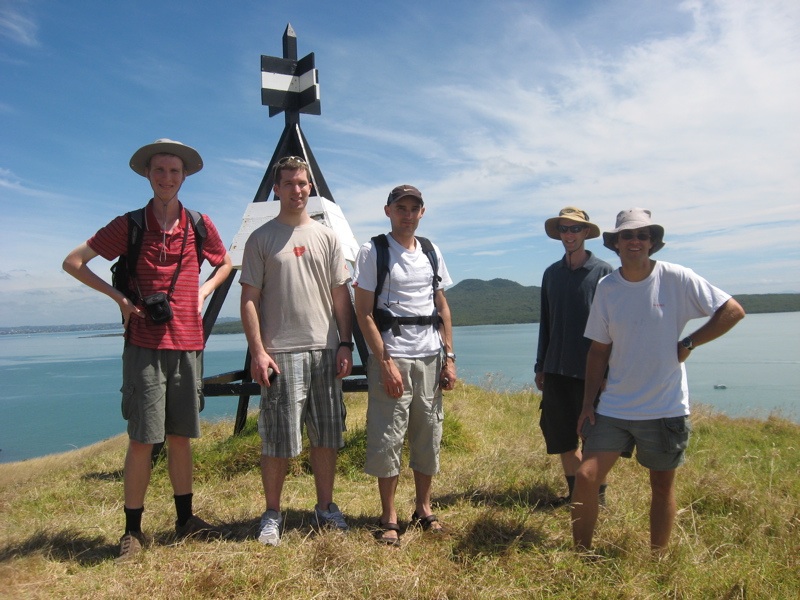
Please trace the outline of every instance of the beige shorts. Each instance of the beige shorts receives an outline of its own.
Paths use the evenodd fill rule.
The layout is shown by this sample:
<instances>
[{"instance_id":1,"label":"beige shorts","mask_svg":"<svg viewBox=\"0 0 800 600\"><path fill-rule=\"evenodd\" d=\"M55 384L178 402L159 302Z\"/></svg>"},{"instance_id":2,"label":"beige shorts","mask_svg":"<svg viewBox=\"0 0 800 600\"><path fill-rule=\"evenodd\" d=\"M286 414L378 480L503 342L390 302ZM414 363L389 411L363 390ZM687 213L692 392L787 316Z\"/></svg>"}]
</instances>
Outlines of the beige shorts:
<instances>
[{"instance_id":1,"label":"beige shorts","mask_svg":"<svg viewBox=\"0 0 800 600\"><path fill-rule=\"evenodd\" d=\"M367 474L381 478L394 477L400 473L403 442L408 432L409 467L425 475L433 476L439 471L439 456L444 415L440 379L442 365L441 354L417 359L393 358L402 376L404 391L402 398L393 398L387 394L380 380L380 364L371 354L368 360L368 383L367 442L365 470Z\"/></svg>"}]
</instances>

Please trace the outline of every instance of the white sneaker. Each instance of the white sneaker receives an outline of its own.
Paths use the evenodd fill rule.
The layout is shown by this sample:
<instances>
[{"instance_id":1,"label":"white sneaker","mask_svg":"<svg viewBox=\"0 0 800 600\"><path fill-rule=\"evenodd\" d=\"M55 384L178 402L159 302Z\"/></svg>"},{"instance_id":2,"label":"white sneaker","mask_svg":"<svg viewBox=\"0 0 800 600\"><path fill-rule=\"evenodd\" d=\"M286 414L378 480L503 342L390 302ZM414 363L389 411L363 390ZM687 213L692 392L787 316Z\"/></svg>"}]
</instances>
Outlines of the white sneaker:
<instances>
[{"instance_id":1,"label":"white sneaker","mask_svg":"<svg viewBox=\"0 0 800 600\"><path fill-rule=\"evenodd\" d=\"M263 513L260 524L259 542L266 545L279 546L281 537L280 530L282 522L282 516L276 511L271 509Z\"/></svg>"},{"instance_id":2,"label":"white sneaker","mask_svg":"<svg viewBox=\"0 0 800 600\"><path fill-rule=\"evenodd\" d=\"M319 508L315 508L315 514L318 526L319 527L329 527L342 532L348 531L349 527L345 520L344 516L335 503L330 503L328 506L328 510L320 510Z\"/></svg>"}]
</instances>

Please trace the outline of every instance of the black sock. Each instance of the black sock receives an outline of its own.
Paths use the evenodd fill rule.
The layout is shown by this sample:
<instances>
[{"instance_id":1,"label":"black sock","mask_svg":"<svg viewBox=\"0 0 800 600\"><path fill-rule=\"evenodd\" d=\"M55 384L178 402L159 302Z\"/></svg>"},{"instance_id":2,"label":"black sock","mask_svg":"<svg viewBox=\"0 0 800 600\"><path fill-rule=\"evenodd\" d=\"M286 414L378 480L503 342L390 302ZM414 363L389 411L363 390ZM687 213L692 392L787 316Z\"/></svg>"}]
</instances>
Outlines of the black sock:
<instances>
[{"instance_id":1,"label":"black sock","mask_svg":"<svg viewBox=\"0 0 800 600\"><path fill-rule=\"evenodd\" d=\"M193 493L181 495L175 495L174 498L177 515L177 525L180 527L184 525L193 515L192 506L192 501Z\"/></svg>"},{"instance_id":2,"label":"black sock","mask_svg":"<svg viewBox=\"0 0 800 600\"><path fill-rule=\"evenodd\" d=\"M571 499L574 487L575 481L575 476L565 476L567 482L568 488L568 499Z\"/></svg>"},{"instance_id":3,"label":"black sock","mask_svg":"<svg viewBox=\"0 0 800 600\"><path fill-rule=\"evenodd\" d=\"M141 523L144 507L136 509L131 509L124 506L125 520L125 534L132 532L136 532L141 533Z\"/></svg>"}]
</instances>

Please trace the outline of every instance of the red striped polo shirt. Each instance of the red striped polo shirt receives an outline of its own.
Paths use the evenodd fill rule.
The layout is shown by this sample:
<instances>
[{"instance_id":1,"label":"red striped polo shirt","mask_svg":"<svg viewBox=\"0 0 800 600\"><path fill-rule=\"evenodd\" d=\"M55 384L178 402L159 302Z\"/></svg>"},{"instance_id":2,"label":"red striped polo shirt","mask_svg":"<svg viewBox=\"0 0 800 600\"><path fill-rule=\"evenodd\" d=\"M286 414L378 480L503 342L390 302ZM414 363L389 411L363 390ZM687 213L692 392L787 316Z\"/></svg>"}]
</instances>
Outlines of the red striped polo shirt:
<instances>
[{"instance_id":1,"label":"red striped polo shirt","mask_svg":"<svg viewBox=\"0 0 800 600\"><path fill-rule=\"evenodd\" d=\"M145 210L146 220L141 249L136 268L136 277L142 297L158 292L168 292L174 274L177 268L185 230L188 225L188 233L180 271L172 297L173 318L168 323L160 324L132 315L128 329L128 341L143 348L191 351L203 350L204 346L201 315L198 296L200 267L197 255L194 229L188 221L188 217L181 204L181 217L178 225L165 235L155 216L151 201ZM99 255L111 262L127 251L128 229L128 217L122 214L97 232L86 244ZM207 236L203 244L202 257L216 267L224 261L226 250L217 230L209 218L204 215Z\"/></svg>"}]
</instances>

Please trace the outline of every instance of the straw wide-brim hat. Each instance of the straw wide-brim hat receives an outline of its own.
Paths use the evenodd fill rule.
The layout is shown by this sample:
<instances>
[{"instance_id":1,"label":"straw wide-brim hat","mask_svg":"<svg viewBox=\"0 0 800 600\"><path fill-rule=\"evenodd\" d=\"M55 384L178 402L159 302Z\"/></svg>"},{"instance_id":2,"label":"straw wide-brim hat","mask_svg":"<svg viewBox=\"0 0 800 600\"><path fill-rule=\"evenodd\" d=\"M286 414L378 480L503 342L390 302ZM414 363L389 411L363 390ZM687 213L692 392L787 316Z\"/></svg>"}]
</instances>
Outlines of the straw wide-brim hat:
<instances>
[{"instance_id":1,"label":"straw wide-brim hat","mask_svg":"<svg viewBox=\"0 0 800 600\"><path fill-rule=\"evenodd\" d=\"M545 221L545 231L550 238L559 240L561 239L558 227L560 220L568 220L588 227L589 233L586 239L592 239L600 236L600 231L598 226L590 222L588 213L576 207L565 207L560 211L558 216L550 218Z\"/></svg>"},{"instance_id":2,"label":"straw wide-brim hat","mask_svg":"<svg viewBox=\"0 0 800 600\"><path fill-rule=\"evenodd\" d=\"M614 229L603 233L604 246L617 253L617 249L614 244L618 233L624 230L637 229L648 227L651 232L651 240L652 246L648 254L651 255L663 248L666 244L663 240L665 231L663 227L652 222L651 211L641 208L631 208L618 213L616 220L616 225Z\"/></svg>"},{"instance_id":3,"label":"straw wide-brim hat","mask_svg":"<svg viewBox=\"0 0 800 600\"><path fill-rule=\"evenodd\" d=\"M201 157L195 149L180 142L165 138L162 138L140 148L134 153L130 160L130 166L135 172L144 177L146 176L145 171L153 155L165 153L175 155L182 159L187 176L199 172L203 167L203 162Z\"/></svg>"}]
</instances>

